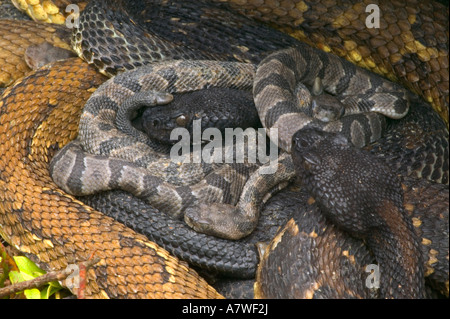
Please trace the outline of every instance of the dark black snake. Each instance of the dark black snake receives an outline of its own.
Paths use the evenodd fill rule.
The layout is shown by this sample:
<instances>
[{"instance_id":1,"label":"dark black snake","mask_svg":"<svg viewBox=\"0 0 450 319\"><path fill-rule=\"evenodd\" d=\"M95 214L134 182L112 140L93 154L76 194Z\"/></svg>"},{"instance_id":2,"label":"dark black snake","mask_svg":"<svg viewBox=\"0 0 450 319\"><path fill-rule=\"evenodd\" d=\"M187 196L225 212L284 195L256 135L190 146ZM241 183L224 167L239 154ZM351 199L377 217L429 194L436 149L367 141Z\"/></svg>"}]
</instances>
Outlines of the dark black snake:
<instances>
[{"instance_id":1,"label":"dark black snake","mask_svg":"<svg viewBox=\"0 0 450 319\"><path fill-rule=\"evenodd\" d=\"M256 298L312 298L316 299L343 298L368 298L379 297L379 290L370 289L376 275L371 275L370 271L380 265L363 240L356 238L343 231L327 218L318 206L318 201L315 201L302 191L282 193L274 196L268 204L288 205L287 210L294 205L296 210L289 222L281 227L277 235L266 249L266 253L259 263L255 289ZM405 193L405 209L421 242L420 248L424 259L425 280L427 288L432 287L441 292L443 296L448 296L448 274L449 268L447 259L448 243L448 186L430 183L423 180L405 178L402 182L402 188ZM427 299L434 295L427 292Z\"/></svg>"},{"instance_id":2,"label":"dark black snake","mask_svg":"<svg viewBox=\"0 0 450 319\"><path fill-rule=\"evenodd\" d=\"M140 81L146 77L141 73L141 71L137 71L131 74L136 75L137 79L133 79L133 76L125 75L117 80L112 80L111 82L115 88L122 86L123 90L132 94L137 92L143 94L138 96L135 98L138 100L142 98L148 103L147 99L149 96L152 97L156 96L153 93L147 94L143 88L140 83L136 84ZM126 182L125 189L129 190L143 185L147 182L150 183L146 185L152 185L148 191L147 189L147 193L144 192L142 196L145 197L149 196L149 194L157 194L156 197L160 196L154 191L161 185L167 185L164 179L168 176L170 180L172 177L172 175L168 175L167 171L171 172L178 171L177 167L170 167L169 163L169 169L164 171L162 175L156 178L151 178L145 181L144 182L145 178L140 180L144 184L130 185ZM74 180L79 180L72 186L67 186L70 192L75 190L75 193L83 189L84 183L80 183L81 179L75 174L83 173L84 166L89 162L84 160L84 155L79 155L83 153L79 153L73 157L72 156L71 162L77 161L77 164L78 169L71 172L65 177ZM246 222L251 221L247 225L244 230L238 229L241 234L250 231L254 226L255 220L258 213L253 212L244 217L244 221L241 219L236 222L237 225L242 225ZM278 171L282 171L281 168L285 169L285 174L283 178L279 178L282 180L288 179L293 176L293 169L287 164L290 160L289 156L285 156L285 158L280 158L279 162L281 165ZM279 108L271 108L275 105L271 104L273 105L268 106L271 112L267 112L267 114L271 114L272 117L267 116L262 117L262 122L266 127L270 128L275 122L273 120L273 116L275 113L275 119L280 118L280 114L275 112ZM249 187L246 193L243 194L250 194L242 196L246 202L249 198L252 199L257 198L259 201L265 192L257 188L253 187ZM353 122L348 121L347 127L346 129L342 128L338 127L338 130L344 132L344 134L347 129L347 135L351 136L354 132L362 131L364 130L359 129L359 124L354 123L361 123L361 119L357 121ZM192 191L191 187L188 187L184 186L180 186L174 189L178 192L185 191L184 195L186 195L192 199L183 202L183 208L188 206L195 201L192 196ZM350 64L348 64L349 70L346 66L344 69L351 75L341 83L338 83L344 87L346 83L348 85L351 79L358 79L358 75L354 75L358 72L354 71L354 67ZM399 90L397 91L389 87L388 85L386 95L396 98L403 97L404 95L404 90L399 87L398 86ZM325 73L324 68L318 68L323 71L312 72L308 77L307 84L311 84L314 79L318 76L325 80L326 76L325 74L319 74L320 72ZM365 81L371 85L370 90L374 90L370 93L375 94L381 93L376 91L380 86L376 77L373 77L373 80L369 80ZM112 118L109 118L106 123L101 120L99 125L97 125L97 128L100 128L100 131L104 132L111 129L111 124L115 121L111 122L110 119ZM116 160L112 159L107 161L110 165L111 163L110 167L120 168L121 172L125 172L122 165L125 163L120 160ZM332 87L332 83L325 81L325 89L331 90L329 91L338 95L343 92L339 86L336 86L339 88L335 90L337 91L333 91ZM166 77L170 79L175 83L178 76L177 72L173 72L173 67L171 70L172 73L163 75L162 78ZM242 174L246 177L248 177L249 173L248 169L244 168L244 173L236 174L236 170L234 169L230 170L231 174L238 177L238 178L242 178ZM113 101L114 106L109 108L111 109L106 111L105 113L109 113L107 117L115 117L111 113L115 113L115 109L117 101L113 99L108 99ZM113 183L108 178L101 180L108 182L100 187L103 189L107 189L114 186L115 180ZM310 48L306 46L300 44L296 44L300 49L295 49L303 52L310 55L312 54L309 52ZM103 162L106 158L94 156L93 161L98 163L100 168L104 168ZM64 154L64 152L69 153L73 150L79 151L78 145L74 144L66 149L60 154ZM212 178L208 181L205 182L203 181L198 182L203 185L201 186L206 186L206 188L210 188L209 186L215 183L211 181L216 177L214 172L214 178ZM106 143L101 145L102 151L108 150L104 154L109 154L110 149L108 148L111 146L106 146ZM176 62L175 65L181 65L186 64L190 68L193 66L188 64L192 62ZM57 156L54 161L52 167L56 166L60 160L60 156ZM274 184L274 185L278 184L279 180L273 179L270 185ZM169 193L173 195L174 187L168 187ZM61 164L58 169L61 168L66 168L70 166L63 164ZM102 99L101 92L104 92L100 90L97 96L100 100ZM292 44L288 39L283 45L286 47L288 46L287 43ZM133 140L130 144L136 143L136 139L139 140L140 137L131 140ZM98 176L110 176L112 175L102 173ZM196 88L201 89L208 86L201 85ZM159 207L155 205L165 211L165 204ZM360 105L358 106L364 110L364 107L369 107ZM212 57L210 56L205 56L208 58L217 58L217 56ZM352 126L357 126L357 128L352 130L351 129ZM205 173L202 168L202 174L208 174L208 171ZM120 14L121 10L117 10L116 14ZM135 105L136 101L131 101L131 104ZM136 167L137 171L140 172L140 167ZM175 90L174 92L182 92L182 90ZM345 120L340 121L340 123L344 123L347 121ZM127 167L134 166L126 163ZM366 135L371 137L372 132ZM93 54L94 58L98 56L97 54ZM96 63L101 67L101 62ZM372 125L368 127L373 127L373 124L374 123L368 123ZM84 31L87 33L95 31ZM118 150L117 146L112 147ZM179 57L174 55L169 57ZM362 140L366 141L366 136ZM364 116L366 119L371 117ZM243 186L243 184L240 184L241 189ZM236 202L237 198L232 199ZM323 53L317 53L319 56ZM129 68L132 68L137 65L134 65ZM249 68L253 68L253 66L248 66ZM228 65L236 65L231 63ZM257 179L260 177L256 177L253 179ZM214 62L214 65L217 65L216 62ZM172 68L169 65L168 69ZM154 67L149 67L150 70ZM149 155L149 158L151 158L152 155ZM94 113L98 111L95 109ZM123 67L126 69L128 66ZM269 185L266 186L270 189ZM194 64L199 62L193 62ZM162 77L159 74L158 77ZM214 78L213 81L217 81ZM125 115L127 112L125 109ZM148 144L147 142L142 144ZM162 101L165 102L164 98ZM316 52L315 50L311 52ZM256 59L251 62L256 61ZM266 123L271 123L269 125ZM64 163L63 161L59 163ZM83 164L79 166L78 164ZM258 176L257 174L253 176ZM180 213L175 213L176 215ZM211 74L206 75L210 76ZM288 116L291 118L291 115ZM140 133L139 136L142 136ZM267 177L264 179L267 180ZM394 95L398 94L398 96ZM364 122L363 118L362 122ZM130 79L127 78L130 77ZM282 145L282 143L279 144ZM192 179L198 181L198 180ZM136 180L139 181L139 179ZM189 182L186 183L189 184ZM191 89L193 88L188 88Z\"/></svg>"},{"instance_id":3,"label":"dark black snake","mask_svg":"<svg viewBox=\"0 0 450 319\"><path fill-rule=\"evenodd\" d=\"M424 298L424 271L419 239L414 231L412 221L407 215L403 205L403 193L400 179L381 159L377 159L366 152L355 148L341 135L326 132L316 129L304 129L296 132L293 137L292 156L296 170L306 188L317 201L322 212L341 229L356 237L364 238L377 259L380 269L380 288L382 297L413 298Z\"/></svg>"},{"instance_id":4,"label":"dark black snake","mask_svg":"<svg viewBox=\"0 0 450 319\"><path fill-rule=\"evenodd\" d=\"M223 137L227 133L227 129L238 127L244 130L250 127L257 128L262 127L256 109L254 105L252 93L248 91L226 88L212 88L203 90L191 92L187 94L180 94L174 95L174 100L168 105L147 107L142 110L142 114L138 113L132 124L137 129L144 132L151 139L162 143L175 144L182 140L180 136L174 139L170 139L174 129L181 128L186 129L190 136L192 145L194 133L194 128L201 128L202 136L206 129L211 128L217 129ZM205 136L204 142L213 140L212 138ZM333 109L328 112L333 112Z\"/></svg>"}]
</instances>

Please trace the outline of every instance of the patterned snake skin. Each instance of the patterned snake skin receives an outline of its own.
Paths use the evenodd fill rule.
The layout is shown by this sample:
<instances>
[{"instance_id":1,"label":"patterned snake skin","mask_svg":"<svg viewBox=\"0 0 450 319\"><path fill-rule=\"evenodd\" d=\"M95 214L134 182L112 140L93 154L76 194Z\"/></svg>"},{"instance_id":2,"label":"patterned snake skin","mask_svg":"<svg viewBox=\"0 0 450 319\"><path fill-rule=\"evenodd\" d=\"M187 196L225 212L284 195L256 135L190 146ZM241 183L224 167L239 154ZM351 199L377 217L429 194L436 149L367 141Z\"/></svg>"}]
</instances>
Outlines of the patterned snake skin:
<instances>
[{"instance_id":1,"label":"patterned snake skin","mask_svg":"<svg viewBox=\"0 0 450 319\"><path fill-rule=\"evenodd\" d=\"M295 212L289 222L282 227L267 247L258 267L255 290L256 298L279 298L333 299L340 298L373 298L378 296L378 292L371 289L366 280L372 280L369 271L377 262L363 240L350 236L325 217L315 200L305 192L287 193L277 194L269 201L269 205L287 205L286 211L295 207ZM405 178L402 183L404 194L404 207L417 235L421 240L421 247L424 264L427 288L432 287L448 298L449 265L446 258L448 250L448 186L430 183L423 180ZM436 298L428 292L426 298ZM428 202L425 206L422 201Z\"/></svg>"},{"instance_id":2,"label":"patterned snake skin","mask_svg":"<svg viewBox=\"0 0 450 319\"><path fill-rule=\"evenodd\" d=\"M255 78L253 93L256 107L265 126L278 130L279 146L289 152L293 134L298 130L309 125L313 125L327 131L341 132L349 137L353 144L359 148L378 139L382 134L383 120L373 113L381 114L392 118L399 119L407 113L409 108L405 90L393 83L382 79L357 67L346 61L312 48L305 46L300 48L290 49L272 54L259 64ZM313 87L313 82L317 77L321 78L326 92L336 97L346 108L344 113L345 119L326 123L316 120L310 115L305 113L298 107L300 103L296 97L296 90L299 82ZM349 116L353 114L364 113L368 115Z\"/></svg>"},{"instance_id":3,"label":"patterned snake skin","mask_svg":"<svg viewBox=\"0 0 450 319\"><path fill-rule=\"evenodd\" d=\"M0 187L0 235L46 270L58 270L87 259L93 253L101 259L100 263L88 271L85 298L210 298L221 297L198 274L160 247L134 231L96 211L62 191L53 182L48 171L48 163L58 146L65 144L76 136L81 107L95 88L106 79L78 58L55 63L34 72L4 93L0 102L0 152L2 156L0 163L1 178ZM83 80L76 79L75 74L84 74ZM72 287L72 292L77 293L77 287ZM43 205L47 205L52 209L46 210ZM131 277L141 279L136 282ZM26 192L27 185L32 187Z\"/></svg>"},{"instance_id":4,"label":"patterned snake skin","mask_svg":"<svg viewBox=\"0 0 450 319\"><path fill-rule=\"evenodd\" d=\"M254 203L261 199L261 195L280 182L293 176L292 166L282 164L290 159L280 158L279 172L286 172L281 178L273 178L255 173L258 186L246 187L241 198L243 208L224 213L228 207L217 209L218 213L211 213L211 207L201 206L198 210L197 203L224 203L235 206L242 190L243 182L256 167L239 165L240 170L222 166L222 179L215 174L210 179L200 180L213 170L210 166L185 164L178 167L168 158L161 159L151 150L143 152L152 142L129 125L120 132L112 128L122 114L133 114L128 105L153 104L154 95L144 92L149 91L173 93L197 90L213 86L222 86L249 89L253 83L253 65L210 62L182 62L167 62L120 75L96 92L87 105L81 119L78 140L68 146L53 159L50 170L55 182L66 191L74 195L86 195L117 188L129 191L138 197L145 198L149 203L175 217L181 217L187 207L195 205L195 209L188 209L185 221L198 231L226 238L237 239L247 235L254 229L258 214ZM295 112L294 101L280 101L280 93L265 89L276 87L282 92L291 90L291 97L298 81L312 86L312 79L320 77L327 92L341 98L341 102L349 106L344 114L348 119L350 114L367 112L360 120L336 120L329 125L333 131L348 132L359 147L380 137L382 124L375 112L395 118L401 118L409 110L405 99L406 91L399 86L369 73L340 58L328 58L326 54L301 43L296 43L296 50L269 57L260 63L256 76L254 90L255 103L261 119L266 128L283 128L279 134L279 146L287 151L292 131L310 123L309 117L302 112ZM97 14L97 19L102 19L98 5L86 8ZM144 56L147 51L138 46L135 51ZM74 35L78 40L84 33L82 28ZM296 66L294 78L290 78L289 70ZM138 99L143 103L127 103L128 99ZM280 71L274 68L275 60L282 66ZM112 156L121 160L99 158L99 156ZM275 122L280 117L288 121L281 124ZM272 74L279 79L279 83L272 81ZM178 190L165 182L181 186ZM131 133L135 138L130 138L124 133ZM284 110L280 105L290 103ZM86 42L98 42L87 38ZM290 135L285 133L284 129L290 130ZM160 95L160 104L165 100ZM279 56L287 57L283 61ZM200 183L189 188L194 183Z\"/></svg>"},{"instance_id":5,"label":"patterned snake skin","mask_svg":"<svg viewBox=\"0 0 450 319\"><path fill-rule=\"evenodd\" d=\"M119 112L129 112L122 110L124 101L141 93L146 93L145 100L151 102L155 92L181 93L213 86L218 87L231 87L250 90L253 80L254 67L250 64L207 61L187 61L168 62L142 68L130 73L124 73L117 76L98 89L89 100L80 119L79 138L63 149L51 162L50 171L56 183L66 191L75 195L88 195L96 192L122 188L141 198L145 198L150 204L174 217L179 217L186 207L199 201L208 202L231 200L231 204L235 203L245 181L255 165L221 165L220 173L214 164L205 165L193 163L192 158L189 163L179 165L167 155L156 152L151 146L152 142L142 133L127 125L135 134L130 134L124 129L120 130L113 127Z\"/></svg>"},{"instance_id":6,"label":"patterned snake skin","mask_svg":"<svg viewBox=\"0 0 450 319\"><path fill-rule=\"evenodd\" d=\"M411 219L407 215L403 205L403 192L400 180L381 159L376 159L366 152L355 148L341 135L330 133L317 129L306 128L295 133L292 140L292 155L297 174L301 177L305 187L315 199L324 214L340 228L353 236L365 239L369 248L374 254L380 268L380 293L382 298L424 298L424 271L419 239L414 231Z\"/></svg>"},{"instance_id":7,"label":"patterned snake skin","mask_svg":"<svg viewBox=\"0 0 450 319\"><path fill-rule=\"evenodd\" d=\"M445 121L448 127L449 86L448 71L448 0L429 1L410 0L406 2L401 1L377 0L352 1L336 0L323 2L292 0L279 1L265 0L258 1L240 0L213 0L213 2L223 3L234 10L254 19L268 23L302 41L327 52L331 52L367 69L399 82L413 92L423 97ZM20 10L28 13L34 20L60 23L64 23L70 13L62 9L68 4L63 0L54 1L61 6L60 10L50 1L12 0ZM376 4L380 10L379 28L368 28L365 23L368 16L367 6ZM83 10L85 4L85 0L72 0L71 3L76 4ZM164 21L157 32L168 30ZM183 34L183 28L178 28L174 20L176 33ZM155 1L155 4L165 4L165 2Z\"/></svg>"}]
</instances>

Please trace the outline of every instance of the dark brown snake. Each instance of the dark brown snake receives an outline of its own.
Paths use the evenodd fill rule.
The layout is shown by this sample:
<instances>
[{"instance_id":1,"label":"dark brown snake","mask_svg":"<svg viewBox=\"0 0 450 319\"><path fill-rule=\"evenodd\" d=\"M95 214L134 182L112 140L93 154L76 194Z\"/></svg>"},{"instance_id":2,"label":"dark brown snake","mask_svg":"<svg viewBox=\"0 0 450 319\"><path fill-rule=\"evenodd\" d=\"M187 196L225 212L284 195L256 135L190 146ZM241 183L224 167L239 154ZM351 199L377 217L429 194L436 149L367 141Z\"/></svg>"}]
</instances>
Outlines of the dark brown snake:
<instances>
[{"instance_id":1,"label":"dark brown snake","mask_svg":"<svg viewBox=\"0 0 450 319\"><path fill-rule=\"evenodd\" d=\"M276 195L268 204L270 208L287 205L286 212L293 211L292 218L277 234L266 249L266 252L259 265L256 279L255 294L256 298L304 298L308 299L341 298L372 298L379 295L379 290L370 289L369 283L375 278L369 271L379 265L363 240L350 236L325 217L315 200L306 192L297 191ZM432 287L447 297L448 275L448 264L447 259L448 241L444 240L440 242L430 239L436 234L447 234L448 224L442 221L448 220L448 188L441 184L430 184L422 180L406 179L403 183L405 209L414 226L414 230L421 239L421 247L426 277L427 290ZM427 298L432 298L433 294L427 293ZM428 202L425 206L422 201Z\"/></svg>"}]
</instances>

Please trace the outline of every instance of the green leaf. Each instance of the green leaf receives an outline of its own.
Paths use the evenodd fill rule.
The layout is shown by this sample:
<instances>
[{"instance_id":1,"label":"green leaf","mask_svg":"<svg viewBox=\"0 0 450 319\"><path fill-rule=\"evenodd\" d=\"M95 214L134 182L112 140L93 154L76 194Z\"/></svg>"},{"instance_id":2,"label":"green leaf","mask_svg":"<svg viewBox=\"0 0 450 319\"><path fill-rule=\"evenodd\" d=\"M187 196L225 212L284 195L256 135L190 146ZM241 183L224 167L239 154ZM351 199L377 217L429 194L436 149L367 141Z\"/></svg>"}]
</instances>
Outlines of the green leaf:
<instances>
[{"instance_id":1,"label":"green leaf","mask_svg":"<svg viewBox=\"0 0 450 319\"><path fill-rule=\"evenodd\" d=\"M40 299L49 299L50 293L50 285L47 285L41 289L40 294Z\"/></svg>"},{"instance_id":2,"label":"green leaf","mask_svg":"<svg viewBox=\"0 0 450 319\"><path fill-rule=\"evenodd\" d=\"M14 259L20 271L10 271L8 275L12 283L16 283L34 279L35 278L45 274L46 272L41 269L33 262L27 258L22 256L13 256ZM27 299L47 299L56 292L63 288L61 286L56 280L47 284L40 289L28 289L24 291L24 293Z\"/></svg>"},{"instance_id":3,"label":"green leaf","mask_svg":"<svg viewBox=\"0 0 450 319\"><path fill-rule=\"evenodd\" d=\"M24 293L27 299L41 299L41 293L38 289L34 288L35 289L28 289L24 291Z\"/></svg>"},{"instance_id":4,"label":"green leaf","mask_svg":"<svg viewBox=\"0 0 450 319\"><path fill-rule=\"evenodd\" d=\"M11 282L12 283L14 284L17 283L27 280L26 278L25 280L23 274L17 271L10 271L8 275Z\"/></svg>"},{"instance_id":5,"label":"green leaf","mask_svg":"<svg viewBox=\"0 0 450 319\"><path fill-rule=\"evenodd\" d=\"M32 277L30 279L31 279L35 278L41 275L45 274L45 271L39 268L36 264L26 257L22 256L13 256L15 262L20 272L28 275Z\"/></svg>"},{"instance_id":6,"label":"green leaf","mask_svg":"<svg viewBox=\"0 0 450 319\"><path fill-rule=\"evenodd\" d=\"M51 281L53 282L49 282L49 284L52 288L57 289L55 288L62 289L62 287L59 283L58 281Z\"/></svg>"},{"instance_id":7,"label":"green leaf","mask_svg":"<svg viewBox=\"0 0 450 319\"><path fill-rule=\"evenodd\" d=\"M58 291L62 289L61 285L59 285L59 283L55 281L53 282L51 282L46 286L42 289L41 294L41 299L49 299L50 295L51 296Z\"/></svg>"}]
</instances>

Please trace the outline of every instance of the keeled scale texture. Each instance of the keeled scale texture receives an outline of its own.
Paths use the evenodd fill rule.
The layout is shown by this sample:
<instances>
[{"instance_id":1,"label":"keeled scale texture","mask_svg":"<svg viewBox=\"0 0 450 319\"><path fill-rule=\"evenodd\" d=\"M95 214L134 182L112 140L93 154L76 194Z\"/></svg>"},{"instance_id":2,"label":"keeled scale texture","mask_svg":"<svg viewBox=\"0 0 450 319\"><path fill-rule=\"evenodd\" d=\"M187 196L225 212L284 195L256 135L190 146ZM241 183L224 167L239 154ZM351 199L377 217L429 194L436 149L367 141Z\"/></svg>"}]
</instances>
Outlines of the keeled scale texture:
<instances>
[{"instance_id":1,"label":"keeled scale texture","mask_svg":"<svg viewBox=\"0 0 450 319\"><path fill-rule=\"evenodd\" d=\"M1 235L10 243L25 253L47 270L64 269L67 265L88 259L91 254L102 259L98 264L88 272L88 282L85 294L88 298L122 297L135 298L211 298L221 296L192 270L158 246L119 223L86 206L57 188L49 176L47 163L57 148L62 146L75 137L77 131L80 109L95 88L105 79L77 58L55 63L52 67L41 69L6 91L0 103L0 199L0 215ZM84 74L83 78L76 80L75 74Z\"/></svg>"}]
</instances>

